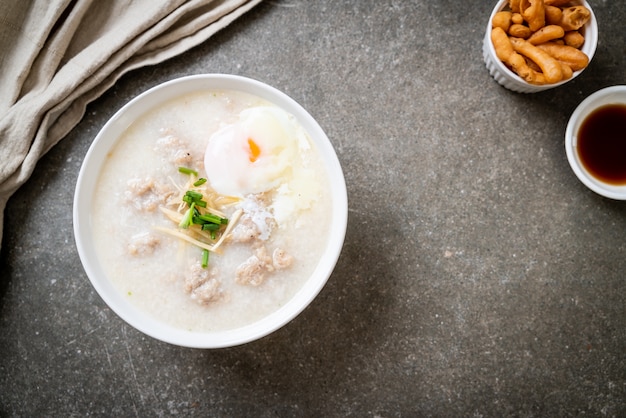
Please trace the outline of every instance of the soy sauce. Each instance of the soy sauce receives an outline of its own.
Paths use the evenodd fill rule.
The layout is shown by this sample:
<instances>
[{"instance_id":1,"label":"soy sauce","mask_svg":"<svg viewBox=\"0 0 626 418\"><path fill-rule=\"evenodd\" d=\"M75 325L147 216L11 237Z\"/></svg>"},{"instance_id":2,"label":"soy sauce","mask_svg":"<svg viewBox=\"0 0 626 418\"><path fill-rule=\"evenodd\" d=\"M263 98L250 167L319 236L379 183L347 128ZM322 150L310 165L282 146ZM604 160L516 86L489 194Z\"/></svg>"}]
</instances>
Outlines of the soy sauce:
<instances>
[{"instance_id":1,"label":"soy sauce","mask_svg":"<svg viewBox=\"0 0 626 418\"><path fill-rule=\"evenodd\" d=\"M578 155L583 165L592 176L603 182L614 185L626 185L626 105L618 104L610 104L601 107L592 112L582 123L578 133L577 144Z\"/></svg>"}]
</instances>

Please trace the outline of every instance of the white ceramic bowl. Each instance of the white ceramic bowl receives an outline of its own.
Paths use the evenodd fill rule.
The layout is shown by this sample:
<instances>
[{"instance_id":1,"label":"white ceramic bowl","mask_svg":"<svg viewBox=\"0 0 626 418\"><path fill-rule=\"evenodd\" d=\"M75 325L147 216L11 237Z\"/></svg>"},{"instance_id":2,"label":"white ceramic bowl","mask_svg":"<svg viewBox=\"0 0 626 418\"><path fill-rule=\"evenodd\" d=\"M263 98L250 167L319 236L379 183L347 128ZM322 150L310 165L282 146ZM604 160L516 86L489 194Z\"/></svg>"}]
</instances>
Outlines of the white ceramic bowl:
<instances>
[{"instance_id":1,"label":"white ceramic bowl","mask_svg":"<svg viewBox=\"0 0 626 418\"><path fill-rule=\"evenodd\" d=\"M509 0L499 0L492 12L489 18L483 43L483 57L488 70L492 77L501 85L510 90L521 93L533 93L543 91L560 86L572 80L582 73L585 70L576 71L571 78L557 83L542 85L534 85L527 82L521 78L506 66L502 62L496 55L491 39L492 22L494 15L498 12L508 8ZM585 37L585 42L581 49L588 57L590 64L596 50L598 39L598 30L596 18L589 4L584 0L572 0L570 4L575 5L584 5L591 13L591 19L582 27L581 32Z\"/></svg>"},{"instance_id":2,"label":"white ceramic bowl","mask_svg":"<svg viewBox=\"0 0 626 418\"><path fill-rule=\"evenodd\" d=\"M258 81L234 75L209 74L184 77L167 82L151 89L132 100L116 113L106 124L98 134L86 155L79 174L75 192L73 213L75 238L79 255L87 275L95 289L109 307L119 316L133 327L152 337L175 345L197 348L218 348L238 345L258 339L280 328L295 317L310 304L326 283L334 268L343 245L347 223L347 194L343 173L333 146L322 129L310 114L291 98L276 89ZM92 236L91 210L96 182L108 152L116 143L119 137L133 121L153 108L176 97L203 89L213 89L243 91L260 97L280 107L294 116L308 133L322 155L331 179L332 213L328 245L312 275L290 301L278 310L250 325L225 331L205 333L187 331L159 322L135 307L116 290L105 274L97 256Z\"/></svg>"},{"instance_id":3,"label":"white ceramic bowl","mask_svg":"<svg viewBox=\"0 0 626 418\"><path fill-rule=\"evenodd\" d=\"M618 85L602 89L594 93L581 102L571 116L566 129L565 140L565 145L567 157L571 168L582 183L595 192L601 195L612 199L621 200L626 200L626 186L617 186L605 183L597 179L592 175L588 171L581 162L577 149L577 135L584 120L594 111L600 107L611 104L619 104L626 105L626 86L622 85Z\"/></svg>"}]
</instances>

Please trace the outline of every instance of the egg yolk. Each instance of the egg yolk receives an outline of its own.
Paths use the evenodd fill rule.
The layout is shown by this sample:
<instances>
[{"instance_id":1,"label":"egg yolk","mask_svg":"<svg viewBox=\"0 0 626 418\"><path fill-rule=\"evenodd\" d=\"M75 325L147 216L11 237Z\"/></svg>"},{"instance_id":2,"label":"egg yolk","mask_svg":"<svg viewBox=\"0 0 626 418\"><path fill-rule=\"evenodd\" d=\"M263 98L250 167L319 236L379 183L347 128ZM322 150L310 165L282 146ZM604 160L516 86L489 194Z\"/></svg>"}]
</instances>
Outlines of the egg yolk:
<instances>
[{"instance_id":1,"label":"egg yolk","mask_svg":"<svg viewBox=\"0 0 626 418\"><path fill-rule=\"evenodd\" d=\"M252 138L248 138L249 154L249 159L252 163L256 161L260 155L261 151L259 147L256 143Z\"/></svg>"}]
</instances>

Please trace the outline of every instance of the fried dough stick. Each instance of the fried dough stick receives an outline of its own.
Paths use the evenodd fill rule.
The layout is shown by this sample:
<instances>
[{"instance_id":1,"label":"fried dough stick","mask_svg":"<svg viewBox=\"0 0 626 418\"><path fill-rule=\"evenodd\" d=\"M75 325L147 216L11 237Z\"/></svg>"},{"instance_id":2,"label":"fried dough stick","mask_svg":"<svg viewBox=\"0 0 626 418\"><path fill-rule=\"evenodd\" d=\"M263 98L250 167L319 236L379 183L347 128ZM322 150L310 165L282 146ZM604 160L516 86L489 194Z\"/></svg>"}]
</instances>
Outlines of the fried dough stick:
<instances>
[{"instance_id":1,"label":"fried dough stick","mask_svg":"<svg viewBox=\"0 0 626 418\"><path fill-rule=\"evenodd\" d=\"M511 67L513 71L526 81L533 84L546 84L546 78L543 74L530 68L523 56L515 51L510 39L501 27L495 27L491 33L491 39L497 56L502 62Z\"/></svg>"},{"instance_id":2,"label":"fried dough stick","mask_svg":"<svg viewBox=\"0 0 626 418\"><path fill-rule=\"evenodd\" d=\"M515 51L520 54L528 58L537 64L541 69L547 83L557 83L563 79L563 73L562 68L559 62L549 54L541 49L533 45L529 42L525 40L517 38L510 38L510 41Z\"/></svg>"}]
</instances>

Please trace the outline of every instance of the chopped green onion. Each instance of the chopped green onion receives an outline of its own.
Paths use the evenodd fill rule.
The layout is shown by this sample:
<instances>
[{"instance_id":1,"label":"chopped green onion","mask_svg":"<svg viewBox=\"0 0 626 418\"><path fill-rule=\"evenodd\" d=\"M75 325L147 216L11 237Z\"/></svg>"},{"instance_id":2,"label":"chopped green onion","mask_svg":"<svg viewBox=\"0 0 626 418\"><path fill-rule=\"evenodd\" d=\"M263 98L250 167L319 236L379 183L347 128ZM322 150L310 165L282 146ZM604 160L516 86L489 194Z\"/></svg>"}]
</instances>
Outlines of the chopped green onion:
<instances>
[{"instance_id":1,"label":"chopped green onion","mask_svg":"<svg viewBox=\"0 0 626 418\"><path fill-rule=\"evenodd\" d=\"M186 212L179 224L179 227L183 229L187 229L193 222L193 216L195 208L195 203L192 202L189 209Z\"/></svg>"},{"instance_id":2,"label":"chopped green onion","mask_svg":"<svg viewBox=\"0 0 626 418\"><path fill-rule=\"evenodd\" d=\"M193 197L185 195L185 196L182 197L182 200L190 205L191 203L195 203L196 205L197 206L206 208L207 206L207 202L203 200L198 200L193 198Z\"/></svg>"},{"instance_id":3,"label":"chopped green onion","mask_svg":"<svg viewBox=\"0 0 626 418\"><path fill-rule=\"evenodd\" d=\"M221 226L213 223L205 223L204 225L203 223L201 229L204 231L215 231L219 230L220 227Z\"/></svg>"},{"instance_id":4,"label":"chopped green onion","mask_svg":"<svg viewBox=\"0 0 626 418\"><path fill-rule=\"evenodd\" d=\"M215 240L217 235L216 236L216 231L211 231L210 235L212 240Z\"/></svg>"},{"instance_id":5,"label":"chopped green onion","mask_svg":"<svg viewBox=\"0 0 626 418\"><path fill-rule=\"evenodd\" d=\"M203 197L204 196L200 193L192 190L188 190L185 194L185 195L194 200L201 200Z\"/></svg>"},{"instance_id":6,"label":"chopped green onion","mask_svg":"<svg viewBox=\"0 0 626 418\"><path fill-rule=\"evenodd\" d=\"M197 216L203 221L215 224L220 225L224 224L224 219L226 219L213 214L204 214L204 215Z\"/></svg>"},{"instance_id":7,"label":"chopped green onion","mask_svg":"<svg viewBox=\"0 0 626 418\"><path fill-rule=\"evenodd\" d=\"M184 174L197 176L198 174L198 172L192 169L185 167L179 167L178 170L179 172Z\"/></svg>"},{"instance_id":8,"label":"chopped green onion","mask_svg":"<svg viewBox=\"0 0 626 418\"><path fill-rule=\"evenodd\" d=\"M195 182L192 184L197 187L202 185L207 182L207 179L205 178L200 178Z\"/></svg>"},{"instance_id":9,"label":"chopped green onion","mask_svg":"<svg viewBox=\"0 0 626 418\"><path fill-rule=\"evenodd\" d=\"M207 202L203 200L202 201L203 196L201 193L190 190L188 190L182 198L183 201L189 204L194 203L198 206L203 207L207 207Z\"/></svg>"},{"instance_id":10,"label":"chopped green onion","mask_svg":"<svg viewBox=\"0 0 626 418\"><path fill-rule=\"evenodd\" d=\"M209 256L209 252L207 249L203 249L202 254L202 268L206 268L208 266Z\"/></svg>"}]
</instances>

